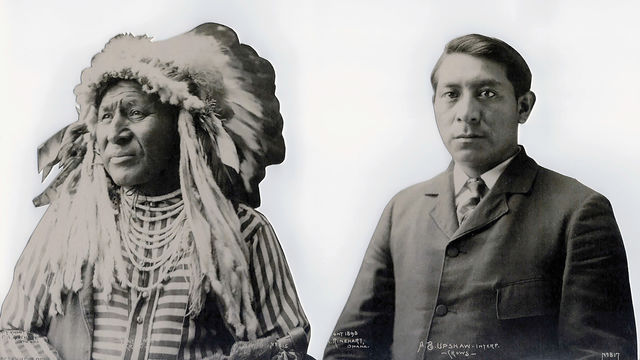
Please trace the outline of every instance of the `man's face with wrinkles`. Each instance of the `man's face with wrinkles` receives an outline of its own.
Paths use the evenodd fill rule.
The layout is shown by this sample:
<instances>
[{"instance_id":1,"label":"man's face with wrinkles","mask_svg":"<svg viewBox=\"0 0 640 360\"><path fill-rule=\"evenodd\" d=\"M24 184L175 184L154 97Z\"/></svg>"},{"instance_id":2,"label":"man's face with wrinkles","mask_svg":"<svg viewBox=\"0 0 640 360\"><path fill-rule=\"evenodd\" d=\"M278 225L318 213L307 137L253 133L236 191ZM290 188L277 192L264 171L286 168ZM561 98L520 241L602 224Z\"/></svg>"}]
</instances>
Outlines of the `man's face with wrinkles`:
<instances>
[{"instance_id":1,"label":"man's face with wrinkles","mask_svg":"<svg viewBox=\"0 0 640 360\"><path fill-rule=\"evenodd\" d=\"M176 114L170 106L160 103L155 97L142 91L140 84L133 81L120 81L106 91L98 107L98 118L96 126L96 141L106 170L117 185L127 187L135 187L144 194L151 195L161 194L175 189L179 184L178 170L179 158L179 141Z\"/></svg>"}]
</instances>

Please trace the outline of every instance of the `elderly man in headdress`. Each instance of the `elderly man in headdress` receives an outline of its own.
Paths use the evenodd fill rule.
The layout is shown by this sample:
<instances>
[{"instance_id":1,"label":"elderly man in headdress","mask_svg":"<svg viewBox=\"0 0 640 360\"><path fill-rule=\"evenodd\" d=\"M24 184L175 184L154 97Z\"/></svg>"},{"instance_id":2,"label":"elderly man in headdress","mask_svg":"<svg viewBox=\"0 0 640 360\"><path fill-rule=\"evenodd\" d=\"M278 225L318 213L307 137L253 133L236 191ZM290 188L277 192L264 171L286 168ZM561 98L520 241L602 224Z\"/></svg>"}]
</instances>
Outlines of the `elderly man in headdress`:
<instances>
[{"instance_id":1,"label":"elderly man in headdress","mask_svg":"<svg viewBox=\"0 0 640 360\"><path fill-rule=\"evenodd\" d=\"M250 47L239 43L234 31L223 25L208 23L180 36L156 42L145 36L119 35L111 39L83 73L76 91L80 119L53 137L39 148L39 165L45 177L58 162L62 170L45 192L34 200L35 205L50 204L16 266L13 282L0 314L0 358L129 359L303 359L308 342L309 324L300 305L284 254L267 219L253 208L259 205L258 183L264 178L266 165L283 162L284 152L282 124L271 65Z\"/></svg>"}]
</instances>

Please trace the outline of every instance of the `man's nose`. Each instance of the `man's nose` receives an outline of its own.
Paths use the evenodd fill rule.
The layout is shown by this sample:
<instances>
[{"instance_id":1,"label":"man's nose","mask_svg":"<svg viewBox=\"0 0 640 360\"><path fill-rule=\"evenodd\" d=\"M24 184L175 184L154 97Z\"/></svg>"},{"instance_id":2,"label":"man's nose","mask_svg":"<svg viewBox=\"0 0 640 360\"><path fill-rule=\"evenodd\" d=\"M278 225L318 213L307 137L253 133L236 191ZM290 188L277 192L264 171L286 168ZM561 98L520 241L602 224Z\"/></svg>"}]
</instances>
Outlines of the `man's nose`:
<instances>
[{"instance_id":1,"label":"man's nose","mask_svg":"<svg viewBox=\"0 0 640 360\"><path fill-rule=\"evenodd\" d=\"M477 100L473 96L467 95L463 95L457 103L456 114L456 121L463 121L469 123L475 123L480 121L481 112L480 107Z\"/></svg>"},{"instance_id":2,"label":"man's nose","mask_svg":"<svg viewBox=\"0 0 640 360\"><path fill-rule=\"evenodd\" d=\"M109 142L117 144L123 144L129 141L132 137L132 133L128 126L128 118L123 114L119 111L114 112L114 117L111 122L107 138Z\"/></svg>"}]
</instances>

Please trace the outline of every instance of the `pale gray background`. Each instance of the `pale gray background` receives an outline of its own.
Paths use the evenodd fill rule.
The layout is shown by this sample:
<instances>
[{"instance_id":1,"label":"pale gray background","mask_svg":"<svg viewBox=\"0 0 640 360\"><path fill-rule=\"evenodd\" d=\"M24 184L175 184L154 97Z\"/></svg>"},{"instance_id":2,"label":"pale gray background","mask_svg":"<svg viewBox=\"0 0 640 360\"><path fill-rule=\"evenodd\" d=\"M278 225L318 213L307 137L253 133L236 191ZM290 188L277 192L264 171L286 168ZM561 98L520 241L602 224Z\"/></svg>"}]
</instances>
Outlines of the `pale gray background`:
<instances>
[{"instance_id":1,"label":"pale gray background","mask_svg":"<svg viewBox=\"0 0 640 360\"><path fill-rule=\"evenodd\" d=\"M538 101L528 122L521 129L521 142L540 164L574 177L610 198L628 250L635 307L640 310L640 222L637 218L640 193L636 188L640 174L637 145L639 136L640 62L640 3L589 1L458 1L446 6L437 1L241 1L151 1L128 4L124 1L80 2L2 1L0 7L0 105L3 130L0 134L0 299L6 295L15 263L43 210L32 207L30 200L43 189L36 171L36 147L65 124L75 121L73 87L78 83L80 72L109 38L120 32L147 33L161 39L183 33L205 21L222 22L236 30L242 42L248 43L273 64L277 75L277 94L281 102L288 153L284 164L270 168L262 187L264 212L273 224L282 243L313 331L310 353L318 358L349 292L371 234L384 205L394 193L407 186L435 175L446 167L450 158L440 140L433 119L428 75L447 40L472 31L503 38L521 52L531 66Z\"/></svg>"}]
</instances>

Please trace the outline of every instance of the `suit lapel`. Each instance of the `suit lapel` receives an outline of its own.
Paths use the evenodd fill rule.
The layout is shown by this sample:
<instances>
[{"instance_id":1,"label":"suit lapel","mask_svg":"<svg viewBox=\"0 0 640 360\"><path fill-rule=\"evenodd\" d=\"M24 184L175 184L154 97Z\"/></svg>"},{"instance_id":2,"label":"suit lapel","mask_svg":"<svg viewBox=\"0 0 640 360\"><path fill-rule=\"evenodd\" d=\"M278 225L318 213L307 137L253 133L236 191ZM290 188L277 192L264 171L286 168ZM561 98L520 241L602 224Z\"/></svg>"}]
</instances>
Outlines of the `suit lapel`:
<instances>
[{"instance_id":1,"label":"suit lapel","mask_svg":"<svg viewBox=\"0 0 640 360\"><path fill-rule=\"evenodd\" d=\"M526 155L523 147L520 152L511 162L500 177L494 186L473 211L463 224L459 228L455 211L455 204L452 175L452 164L446 171L435 178L432 186L428 189L427 196L438 196L437 203L430 213L432 218L447 237L452 241L487 226L509 212L508 199L509 194L516 193L527 193L530 189L537 173L538 165Z\"/></svg>"},{"instance_id":2,"label":"suit lapel","mask_svg":"<svg viewBox=\"0 0 640 360\"><path fill-rule=\"evenodd\" d=\"M450 239L458 228L458 223L456 215L453 191L453 180L452 176L453 162L446 171L435 177L426 190L426 196L433 197L437 197L436 203L434 207L430 212L431 217L443 233Z\"/></svg>"},{"instance_id":3,"label":"suit lapel","mask_svg":"<svg viewBox=\"0 0 640 360\"><path fill-rule=\"evenodd\" d=\"M493 222L501 217L509 211L505 193L496 193L491 190L471 213L467 219L461 225L452 236L450 240L454 240L463 236L473 231L483 227Z\"/></svg>"}]
</instances>

